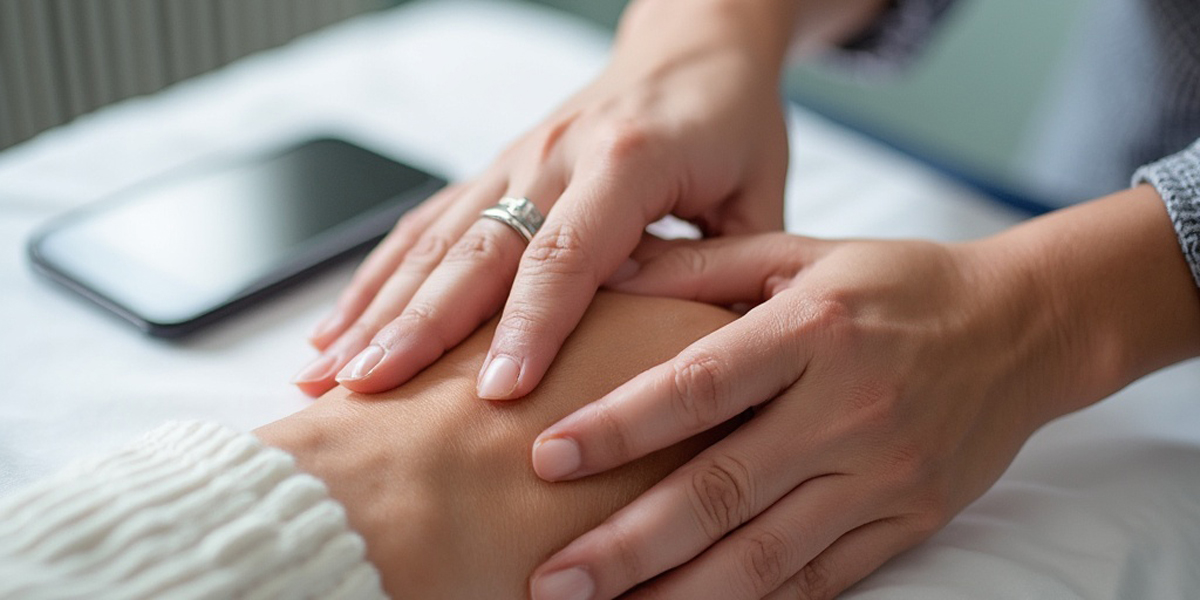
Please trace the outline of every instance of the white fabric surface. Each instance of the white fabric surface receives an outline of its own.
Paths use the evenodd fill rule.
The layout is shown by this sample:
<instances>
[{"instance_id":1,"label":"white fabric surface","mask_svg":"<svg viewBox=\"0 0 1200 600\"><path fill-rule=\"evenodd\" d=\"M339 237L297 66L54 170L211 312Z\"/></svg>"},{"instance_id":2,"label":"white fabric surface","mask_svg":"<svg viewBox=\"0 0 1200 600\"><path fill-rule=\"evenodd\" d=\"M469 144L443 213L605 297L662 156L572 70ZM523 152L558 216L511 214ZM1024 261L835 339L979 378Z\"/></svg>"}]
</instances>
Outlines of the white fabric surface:
<instances>
[{"instance_id":1,"label":"white fabric surface","mask_svg":"<svg viewBox=\"0 0 1200 600\"><path fill-rule=\"evenodd\" d=\"M24 255L24 240L45 219L156 173L206 157L251 152L302 138L313 132L333 132L457 178L479 171L500 147L601 69L609 40L604 33L549 11L503 2L429 2L349 22L144 99L121 103L0 155L0 374L7 389L0 406L0 491L11 490L64 465L68 460L112 448L168 419L214 419L245 430L291 413L307 403L286 381L312 354L303 341L308 328L326 311L351 270L344 267L182 344L152 340L32 275ZM852 598L890 599L1009 598L1195 598L1200 588L1200 366L1192 362L1150 377L1094 408L1049 426L1035 436L997 486L926 544L894 560L847 595ZM942 179L919 165L798 109L790 118L793 154L788 211L789 229L809 234L965 239L995 231L1016 221L1018 216Z\"/></svg>"}]
</instances>

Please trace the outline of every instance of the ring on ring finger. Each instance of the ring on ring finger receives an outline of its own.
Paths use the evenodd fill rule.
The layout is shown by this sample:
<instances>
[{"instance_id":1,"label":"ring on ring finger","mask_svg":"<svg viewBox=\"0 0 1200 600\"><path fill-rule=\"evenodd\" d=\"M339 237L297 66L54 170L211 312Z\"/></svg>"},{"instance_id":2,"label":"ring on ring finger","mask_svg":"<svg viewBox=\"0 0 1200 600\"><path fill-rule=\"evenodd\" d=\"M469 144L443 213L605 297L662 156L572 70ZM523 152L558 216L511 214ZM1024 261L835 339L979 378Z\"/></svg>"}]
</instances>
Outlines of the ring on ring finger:
<instances>
[{"instance_id":1,"label":"ring on ring finger","mask_svg":"<svg viewBox=\"0 0 1200 600\"><path fill-rule=\"evenodd\" d=\"M517 197L505 196L495 205L486 209L480 213L480 218L489 218L505 224L515 231L528 243L544 223L544 217L535 205L528 199L524 197Z\"/></svg>"}]
</instances>

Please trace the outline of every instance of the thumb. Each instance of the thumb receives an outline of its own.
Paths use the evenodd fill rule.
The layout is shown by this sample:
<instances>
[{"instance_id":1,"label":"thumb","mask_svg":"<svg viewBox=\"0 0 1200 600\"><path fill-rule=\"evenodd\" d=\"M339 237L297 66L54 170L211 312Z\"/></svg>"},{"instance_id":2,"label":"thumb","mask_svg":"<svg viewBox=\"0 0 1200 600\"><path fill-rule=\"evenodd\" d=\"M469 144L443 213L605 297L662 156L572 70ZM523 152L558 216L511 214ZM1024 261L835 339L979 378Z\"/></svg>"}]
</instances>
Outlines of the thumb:
<instances>
[{"instance_id":1,"label":"thumb","mask_svg":"<svg viewBox=\"0 0 1200 600\"><path fill-rule=\"evenodd\" d=\"M646 239L635 251L630 261L621 266L605 286L615 291L641 295L665 296L723 305L738 303L758 303L768 298L778 278L791 278L814 259L827 242L781 233L735 236L704 240L672 240Z\"/></svg>"}]
</instances>

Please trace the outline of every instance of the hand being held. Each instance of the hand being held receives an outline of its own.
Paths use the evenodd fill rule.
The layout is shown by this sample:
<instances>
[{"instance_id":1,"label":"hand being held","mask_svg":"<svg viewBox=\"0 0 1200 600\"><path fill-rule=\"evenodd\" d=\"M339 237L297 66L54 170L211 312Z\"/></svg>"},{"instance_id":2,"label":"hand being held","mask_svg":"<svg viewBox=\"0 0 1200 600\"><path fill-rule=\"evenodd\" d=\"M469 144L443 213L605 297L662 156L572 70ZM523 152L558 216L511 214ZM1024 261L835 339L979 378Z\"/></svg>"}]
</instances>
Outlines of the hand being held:
<instances>
[{"instance_id":1,"label":"hand being held","mask_svg":"<svg viewBox=\"0 0 1200 600\"><path fill-rule=\"evenodd\" d=\"M1034 404L1033 394L1066 393L1068 366L1052 313L1028 299L1040 297L1036 282L1015 276L1014 261L981 244L951 246L924 242L820 241L780 233L705 241L647 241L634 255L641 267L632 277L609 287L631 293L674 296L721 304L756 304L747 314L544 431L534 444L533 465L545 480L573 479L607 470L752 410L750 420L592 531L566 547L536 571L531 583L534 600L608 599L632 590L633 598L827 598L836 595L894 555L928 537L999 478L1026 439L1054 413Z\"/></svg>"},{"instance_id":2,"label":"hand being held","mask_svg":"<svg viewBox=\"0 0 1200 600\"><path fill-rule=\"evenodd\" d=\"M605 73L510 147L477 179L446 189L405 217L361 266L332 313L315 331L310 341L323 353L296 377L296 383L309 395L318 395L339 382L357 392L372 393L389 389L409 379L503 308L503 314L479 379L479 396L494 399L519 398L534 389L602 283L621 269L648 224L670 213L696 223L709 235L764 231L782 228L782 197L787 161L786 132L777 90L778 72L735 45L712 45L670 55L669 59L648 60L637 48L618 53ZM546 222L528 246L514 230L478 214L504 196L527 197L546 215Z\"/></svg>"}]
</instances>

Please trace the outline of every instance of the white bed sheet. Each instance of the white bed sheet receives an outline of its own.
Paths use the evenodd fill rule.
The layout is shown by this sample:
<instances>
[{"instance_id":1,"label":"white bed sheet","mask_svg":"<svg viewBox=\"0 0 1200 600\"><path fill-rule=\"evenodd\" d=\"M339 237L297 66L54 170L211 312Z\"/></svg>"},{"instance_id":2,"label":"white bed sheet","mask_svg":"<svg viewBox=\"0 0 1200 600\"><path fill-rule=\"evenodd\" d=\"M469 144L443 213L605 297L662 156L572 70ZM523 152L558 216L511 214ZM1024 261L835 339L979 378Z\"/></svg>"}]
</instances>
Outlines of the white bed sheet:
<instances>
[{"instance_id":1,"label":"white bed sheet","mask_svg":"<svg viewBox=\"0 0 1200 600\"><path fill-rule=\"evenodd\" d=\"M333 132L456 177L470 176L504 144L600 69L609 43L605 33L559 14L514 3L457 0L424 3L346 23L148 98L126 101L0 155L0 373L6 392L0 403L0 492L18 487L78 457L112 447L166 419L215 419L246 430L291 413L308 402L286 380L312 354L303 337L349 277L344 267L192 340L177 344L149 339L32 275L24 255L24 240L45 219L176 165L275 146L314 132ZM860 599L1041 598L1200 598L1200 366L1192 362L1150 377L1091 410L1050 425L1035 436L997 486L929 542L897 558L847 595ZM1013 224L1020 217L942 179L917 163L795 108L790 119L793 154L788 207L789 230L810 234L965 239Z\"/></svg>"}]
</instances>

